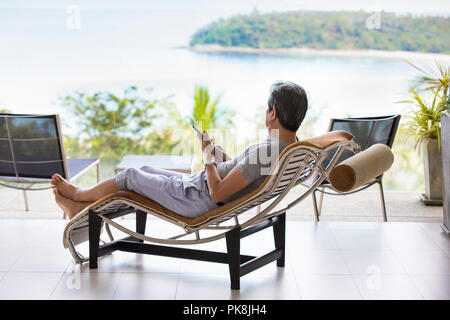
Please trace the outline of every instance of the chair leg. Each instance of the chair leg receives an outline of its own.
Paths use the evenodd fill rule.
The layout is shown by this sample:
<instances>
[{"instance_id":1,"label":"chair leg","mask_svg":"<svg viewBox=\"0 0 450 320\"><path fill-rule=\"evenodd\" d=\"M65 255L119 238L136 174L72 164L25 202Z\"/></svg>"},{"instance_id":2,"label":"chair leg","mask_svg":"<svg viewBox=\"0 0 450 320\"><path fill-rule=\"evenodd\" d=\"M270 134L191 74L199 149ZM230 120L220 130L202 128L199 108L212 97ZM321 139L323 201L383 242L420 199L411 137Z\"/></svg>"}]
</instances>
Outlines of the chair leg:
<instances>
[{"instance_id":1,"label":"chair leg","mask_svg":"<svg viewBox=\"0 0 450 320\"><path fill-rule=\"evenodd\" d=\"M279 221L275 224L273 226L273 231L274 235L275 247L277 249L282 249L283 255L282 253L282 257L277 260L277 266L282 267L286 266L285 265L285 239L286 213L284 213L279 216L278 215Z\"/></svg>"},{"instance_id":2,"label":"chair leg","mask_svg":"<svg viewBox=\"0 0 450 320\"><path fill-rule=\"evenodd\" d=\"M29 210L29 206L28 199L27 195L26 190L22 190L23 192L24 201L25 205L25 209L28 213Z\"/></svg>"},{"instance_id":3,"label":"chair leg","mask_svg":"<svg viewBox=\"0 0 450 320\"><path fill-rule=\"evenodd\" d=\"M146 226L147 214L146 212L140 210L136 210L136 232L144 235L145 233ZM136 240L139 242L143 242L143 240L139 239Z\"/></svg>"},{"instance_id":4,"label":"chair leg","mask_svg":"<svg viewBox=\"0 0 450 320\"><path fill-rule=\"evenodd\" d=\"M380 179L378 182L379 186L381 201L382 206L382 210L383 218L384 222L387 222L387 217L385 201L383 188L382 184L382 180Z\"/></svg>"},{"instance_id":5,"label":"chair leg","mask_svg":"<svg viewBox=\"0 0 450 320\"><path fill-rule=\"evenodd\" d=\"M319 220L319 212L317 204L316 193L315 189L312 193L313 205L315 217L315 221L318 222Z\"/></svg>"},{"instance_id":6,"label":"chair leg","mask_svg":"<svg viewBox=\"0 0 450 320\"><path fill-rule=\"evenodd\" d=\"M102 219L92 210L89 210L88 214L89 228L89 268L94 269L98 267L97 263L98 255L98 251L100 238L101 228L101 223Z\"/></svg>"},{"instance_id":7,"label":"chair leg","mask_svg":"<svg viewBox=\"0 0 450 320\"><path fill-rule=\"evenodd\" d=\"M226 233L226 239L228 260L230 276L231 284L231 289L238 290L240 289L240 231L240 227L235 227L237 228L232 229Z\"/></svg>"},{"instance_id":8,"label":"chair leg","mask_svg":"<svg viewBox=\"0 0 450 320\"><path fill-rule=\"evenodd\" d=\"M318 213L320 217L321 213L323 205L324 194L323 190L324 192L324 187L322 187L321 190L323 192L320 192L320 196L318 208Z\"/></svg>"}]
</instances>

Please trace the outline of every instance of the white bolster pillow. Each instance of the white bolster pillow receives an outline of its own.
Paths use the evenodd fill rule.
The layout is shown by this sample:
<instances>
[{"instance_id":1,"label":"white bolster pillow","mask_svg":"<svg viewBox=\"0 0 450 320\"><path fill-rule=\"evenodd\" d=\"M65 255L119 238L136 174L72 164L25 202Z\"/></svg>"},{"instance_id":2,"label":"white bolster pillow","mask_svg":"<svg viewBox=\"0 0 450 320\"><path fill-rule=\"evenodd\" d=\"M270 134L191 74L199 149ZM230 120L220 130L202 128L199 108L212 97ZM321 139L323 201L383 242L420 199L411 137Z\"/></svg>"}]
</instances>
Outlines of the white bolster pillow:
<instances>
[{"instance_id":1,"label":"white bolster pillow","mask_svg":"<svg viewBox=\"0 0 450 320\"><path fill-rule=\"evenodd\" d=\"M392 165L394 160L394 156L391 150L387 145L381 144L375 144L367 149L345 160L332 169L329 176L329 180L334 189L340 192L349 192L363 185L373 179L379 176L389 169Z\"/></svg>"}]
</instances>

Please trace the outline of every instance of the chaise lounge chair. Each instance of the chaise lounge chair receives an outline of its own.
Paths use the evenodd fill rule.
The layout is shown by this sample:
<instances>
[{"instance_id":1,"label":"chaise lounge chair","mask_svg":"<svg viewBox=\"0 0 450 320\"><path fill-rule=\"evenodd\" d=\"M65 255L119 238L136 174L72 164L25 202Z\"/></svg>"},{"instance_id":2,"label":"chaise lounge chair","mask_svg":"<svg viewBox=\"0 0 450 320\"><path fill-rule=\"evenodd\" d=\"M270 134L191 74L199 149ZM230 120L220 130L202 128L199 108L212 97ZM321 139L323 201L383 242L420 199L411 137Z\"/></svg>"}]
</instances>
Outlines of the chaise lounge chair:
<instances>
[{"instance_id":1,"label":"chaise lounge chair","mask_svg":"<svg viewBox=\"0 0 450 320\"><path fill-rule=\"evenodd\" d=\"M287 147L280 155L270 174L259 188L242 197L195 218L184 217L165 208L156 202L132 192L122 191L107 196L97 201L73 217L66 226L63 237L64 246L70 250L75 261L81 263L89 261L90 268L97 268L98 258L116 250L222 263L228 263L232 289L240 289L240 277L273 261L277 261L277 266L284 266L285 252L285 224L286 212L311 194L328 176L344 150L349 150L355 153L359 151L359 146L353 142L353 136L345 131L333 131L319 137L294 143ZM273 227L275 244L275 249L260 257L244 255L240 254L240 239L269 227ZM145 235L147 213L182 228L183 232L166 238ZM204 243L217 240L226 238L227 249L226 253L176 247L167 245L183 245ZM292 187L301 184L307 180L313 180L312 185L295 200L281 208L277 207ZM118 223L114 219L131 213L136 213L136 230L131 230ZM84 257L77 251L76 246L89 239L89 258ZM109 225L127 234L129 236L115 241L108 227ZM100 235L104 223L111 242L100 245ZM330 150L334 150L334 156L327 168L323 167L322 163ZM243 214L262 204L266 205L262 210L249 214ZM204 237L202 233L213 233ZM158 244L148 244L144 241Z\"/></svg>"}]
</instances>

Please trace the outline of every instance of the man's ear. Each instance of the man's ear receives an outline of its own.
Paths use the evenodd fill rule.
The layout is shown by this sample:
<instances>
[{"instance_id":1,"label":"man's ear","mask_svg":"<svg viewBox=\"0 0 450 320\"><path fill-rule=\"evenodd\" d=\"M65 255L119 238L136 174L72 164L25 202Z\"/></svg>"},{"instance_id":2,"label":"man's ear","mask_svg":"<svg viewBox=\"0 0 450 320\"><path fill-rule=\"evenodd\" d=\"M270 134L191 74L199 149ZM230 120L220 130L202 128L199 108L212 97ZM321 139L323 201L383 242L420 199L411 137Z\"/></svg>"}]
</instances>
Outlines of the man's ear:
<instances>
[{"instance_id":1,"label":"man's ear","mask_svg":"<svg viewBox=\"0 0 450 320\"><path fill-rule=\"evenodd\" d=\"M277 117L277 113L275 108L274 106L270 112L269 117L271 120L275 120Z\"/></svg>"}]
</instances>

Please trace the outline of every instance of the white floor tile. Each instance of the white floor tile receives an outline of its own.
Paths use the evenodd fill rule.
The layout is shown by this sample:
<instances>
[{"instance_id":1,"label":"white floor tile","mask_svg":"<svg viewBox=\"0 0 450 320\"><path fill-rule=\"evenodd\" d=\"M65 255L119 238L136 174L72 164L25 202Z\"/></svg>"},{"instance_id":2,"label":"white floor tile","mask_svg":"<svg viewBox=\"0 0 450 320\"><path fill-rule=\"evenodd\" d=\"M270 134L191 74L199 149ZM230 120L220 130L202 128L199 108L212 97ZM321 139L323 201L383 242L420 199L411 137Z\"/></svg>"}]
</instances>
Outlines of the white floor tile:
<instances>
[{"instance_id":1,"label":"white floor tile","mask_svg":"<svg viewBox=\"0 0 450 320\"><path fill-rule=\"evenodd\" d=\"M377 250L346 250L342 252L346 263L352 274L370 274L376 272L380 274L405 274L405 271L399 263L394 254L390 251L385 250L381 251Z\"/></svg>"},{"instance_id":2,"label":"white floor tile","mask_svg":"<svg viewBox=\"0 0 450 320\"><path fill-rule=\"evenodd\" d=\"M300 293L302 299L309 300L360 300L361 298L358 290L351 276L349 275L310 275L306 276L296 276Z\"/></svg>"},{"instance_id":3,"label":"white floor tile","mask_svg":"<svg viewBox=\"0 0 450 320\"><path fill-rule=\"evenodd\" d=\"M338 249L337 244L333 236L331 231L326 224L318 223L307 223L309 222L301 223L298 222L292 225L288 225L286 233L286 244L287 250L302 250L306 249L317 250L334 250Z\"/></svg>"},{"instance_id":4,"label":"white floor tile","mask_svg":"<svg viewBox=\"0 0 450 320\"><path fill-rule=\"evenodd\" d=\"M19 220L11 220L0 220L0 243L4 246L27 247L34 242L42 230L43 225L45 220L25 220L27 219Z\"/></svg>"},{"instance_id":5,"label":"white floor tile","mask_svg":"<svg viewBox=\"0 0 450 320\"><path fill-rule=\"evenodd\" d=\"M177 284L179 275L176 273L144 273L123 273L120 278L117 288L113 297L114 299L129 300L127 299L140 300L158 299L171 300L175 299Z\"/></svg>"},{"instance_id":6,"label":"white floor tile","mask_svg":"<svg viewBox=\"0 0 450 320\"><path fill-rule=\"evenodd\" d=\"M52 272L46 273L38 272L40 273L30 272L8 272L0 282L0 299L44 299L49 299L50 296L60 280L63 274L59 272L54 273Z\"/></svg>"},{"instance_id":7,"label":"white floor tile","mask_svg":"<svg viewBox=\"0 0 450 320\"><path fill-rule=\"evenodd\" d=\"M434 241L447 255L449 258L450 256L450 238L442 229L439 223L418 223L419 226L424 230L428 237Z\"/></svg>"},{"instance_id":8,"label":"white floor tile","mask_svg":"<svg viewBox=\"0 0 450 320\"><path fill-rule=\"evenodd\" d=\"M24 272L64 272L67 268L72 259L68 251L63 249L47 248L28 248L19 250L23 250L23 253L17 261L13 265L9 271Z\"/></svg>"},{"instance_id":9,"label":"white floor tile","mask_svg":"<svg viewBox=\"0 0 450 320\"><path fill-rule=\"evenodd\" d=\"M207 300L224 299L275 299L288 300L300 298L294 275L287 275L280 272L272 275L264 274L249 274L240 278L240 290L231 290L229 275L221 274L180 274L178 285L176 298L181 299L196 300L203 299Z\"/></svg>"},{"instance_id":10,"label":"white floor tile","mask_svg":"<svg viewBox=\"0 0 450 320\"><path fill-rule=\"evenodd\" d=\"M0 246L0 271L9 271L11 268L17 261L24 252L23 250L14 247L8 246Z\"/></svg>"},{"instance_id":11,"label":"white floor tile","mask_svg":"<svg viewBox=\"0 0 450 320\"><path fill-rule=\"evenodd\" d=\"M176 299L181 300L207 300L234 299L239 298L239 292L230 289L230 282L229 275L225 274L201 273L181 273L179 279L176 294Z\"/></svg>"},{"instance_id":12,"label":"white floor tile","mask_svg":"<svg viewBox=\"0 0 450 320\"><path fill-rule=\"evenodd\" d=\"M382 275L374 273L369 275L363 276L361 275L353 276L357 286L363 298L367 300L421 300L423 297L416 288L409 276L405 275Z\"/></svg>"},{"instance_id":13,"label":"white floor tile","mask_svg":"<svg viewBox=\"0 0 450 320\"><path fill-rule=\"evenodd\" d=\"M390 248L388 244L384 238L381 230L377 228L378 229L365 228L367 229L332 229L332 232L335 239L339 248L343 250L389 250Z\"/></svg>"},{"instance_id":14,"label":"white floor tile","mask_svg":"<svg viewBox=\"0 0 450 320\"><path fill-rule=\"evenodd\" d=\"M326 225L329 229L333 231L336 230L354 230L375 231L380 230L384 227L384 223L378 222L367 222L363 221L359 222L345 222L337 221L335 222L319 222L326 224Z\"/></svg>"},{"instance_id":15,"label":"white floor tile","mask_svg":"<svg viewBox=\"0 0 450 320\"><path fill-rule=\"evenodd\" d=\"M336 250L332 251L324 250L308 250L306 251L299 251L296 253L292 252L291 259L292 257L292 267L295 274L342 274L351 274L344 260L341 252Z\"/></svg>"},{"instance_id":16,"label":"white floor tile","mask_svg":"<svg viewBox=\"0 0 450 320\"><path fill-rule=\"evenodd\" d=\"M450 275L450 258L444 253L440 251L402 251L398 252L395 252L399 262L404 268L408 274L423 275Z\"/></svg>"},{"instance_id":17,"label":"white floor tile","mask_svg":"<svg viewBox=\"0 0 450 320\"><path fill-rule=\"evenodd\" d=\"M252 300L296 300L300 299L300 296L297 283L293 274L284 273L280 268L278 272L263 274L259 274L255 272L241 277L240 283L241 287L239 294L235 294L235 298Z\"/></svg>"},{"instance_id":18,"label":"white floor tile","mask_svg":"<svg viewBox=\"0 0 450 320\"><path fill-rule=\"evenodd\" d=\"M63 248L63 234L65 226L68 221L60 219L61 220L45 220L44 224L41 225L40 229L41 229L34 240L30 242L30 247L49 247L57 249Z\"/></svg>"},{"instance_id":19,"label":"white floor tile","mask_svg":"<svg viewBox=\"0 0 450 320\"><path fill-rule=\"evenodd\" d=\"M450 300L450 276L418 275L411 276L414 283L424 297L428 300Z\"/></svg>"},{"instance_id":20,"label":"white floor tile","mask_svg":"<svg viewBox=\"0 0 450 320\"><path fill-rule=\"evenodd\" d=\"M390 226L388 225L384 227L383 233L384 239L388 242L391 249L395 251L404 251L408 250L413 251L421 250L434 251L441 251L440 247L432 240L422 228L417 225L413 223L403 223L401 224L395 224Z\"/></svg>"},{"instance_id":21,"label":"white floor tile","mask_svg":"<svg viewBox=\"0 0 450 320\"><path fill-rule=\"evenodd\" d=\"M112 299L116 290L121 274L119 273L93 273L69 272L64 274L64 275L50 298L58 300L60 299L65 300L103 300Z\"/></svg>"},{"instance_id":22,"label":"white floor tile","mask_svg":"<svg viewBox=\"0 0 450 320\"><path fill-rule=\"evenodd\" d=\"M439 223L419 222L415 224L417 226L424 230L425 232L430 233L438 233L442 232L442 229Z\"/></svg>"}]
</instances>

